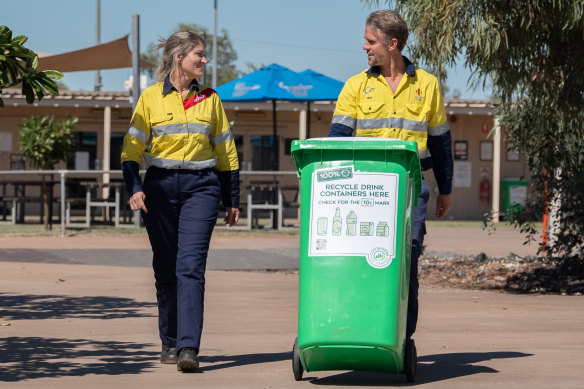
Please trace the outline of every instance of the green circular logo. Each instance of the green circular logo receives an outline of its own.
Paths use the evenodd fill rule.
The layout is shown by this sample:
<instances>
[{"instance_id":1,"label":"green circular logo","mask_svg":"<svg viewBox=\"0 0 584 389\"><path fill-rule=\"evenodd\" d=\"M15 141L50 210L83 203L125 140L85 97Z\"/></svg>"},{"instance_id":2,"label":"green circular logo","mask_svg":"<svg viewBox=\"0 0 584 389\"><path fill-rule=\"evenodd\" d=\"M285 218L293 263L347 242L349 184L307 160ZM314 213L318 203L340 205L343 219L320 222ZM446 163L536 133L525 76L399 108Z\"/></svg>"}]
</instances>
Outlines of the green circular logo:
<instances>
[{"instance_id":1,"label":"green circular logo","mask_svg":"<svg viewBox=\"0 0 584 389\"><path fill-rule=\"evenodd\" d=\"M387 249L382 247L375 247L371 251L367 257L367 261L369 264L371 266L378 269L382 269L385 268L391 264L392 260Z\"/></svg>"}]
</instances>

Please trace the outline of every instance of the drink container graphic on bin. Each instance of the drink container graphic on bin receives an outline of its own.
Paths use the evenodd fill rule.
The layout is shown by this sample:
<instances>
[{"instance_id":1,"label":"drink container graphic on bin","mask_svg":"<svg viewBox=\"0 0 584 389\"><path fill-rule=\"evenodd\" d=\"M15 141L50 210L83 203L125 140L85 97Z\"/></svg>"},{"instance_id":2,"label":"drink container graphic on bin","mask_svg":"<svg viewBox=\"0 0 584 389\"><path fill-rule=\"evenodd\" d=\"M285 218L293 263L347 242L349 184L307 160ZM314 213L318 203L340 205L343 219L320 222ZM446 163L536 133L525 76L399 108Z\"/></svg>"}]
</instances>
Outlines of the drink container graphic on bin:
<instances>
[{"instance_id":1,"label":"drink container graphic on bin","mask_svg":"<svg viewBox=\"0 0 584 389\"><path fill-rule=\"evenodd\" d=\"M340 208L336 207L335 215L332 222L332 235L337 236L341 235L342 224L342 220L340 214Z\"/></svg>"},{"instance_id":2,"label":"drink container graphic on bin","mask_svg":"<svg viewBox=\"0 0 584 389\"><path fill-rule=\"evenodd\" d=\"M347 216L346 221L347 226L346 235L349 236L354 236L356 235L356 231L357 217L354 211L352 209Z\"/></svg>"}]
</instances>

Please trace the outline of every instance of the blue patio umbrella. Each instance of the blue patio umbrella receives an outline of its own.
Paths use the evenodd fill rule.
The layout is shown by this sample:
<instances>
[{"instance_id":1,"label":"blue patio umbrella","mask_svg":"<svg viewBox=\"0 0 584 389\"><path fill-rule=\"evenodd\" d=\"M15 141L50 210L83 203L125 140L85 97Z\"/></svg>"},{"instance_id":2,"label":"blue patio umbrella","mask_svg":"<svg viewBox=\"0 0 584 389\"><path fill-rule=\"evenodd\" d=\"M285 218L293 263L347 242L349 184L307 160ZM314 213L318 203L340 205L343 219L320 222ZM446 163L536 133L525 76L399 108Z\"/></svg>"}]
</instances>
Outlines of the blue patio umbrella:
<instances>
[{"instance_id":1,"label":"blue patio umbrella","mask_svg":"<svg viewBox=\"0 0 584 389\"><path fill-rule=\"evenodd\" d=\"M344 82L335 79L318 72L309 69L299 72L299 74L312 80L321 83L328 85L332 89L332 93L336 93L335 101L338 96L341 90L344 85Z\"/></svg>"},{"instance_id":2,"label":"blue patio umbrella","mask_svg":"<svg viewBox=\"0 0 584 389\"><path fill-rule=\"evenodd\" d=\"M273 111L273 136L275 141L277 135L276 100L287 101L315 101L336 100L340 90L326 82L316 81L314 76L305 76L278 64L271 64L251 73L217 87L216 90L222 101L259 102L272 101ZM273 162L273 170L278 170L278 151L275 147Z\"/></svg>"},{"instance_id":3,"label":"blue patio umbrella","mask_svg":"<svg viewBox=\"0 0 584 389\"><path fill-rule=\"evenodd\" d=\"M319 82L318 77L303 75L278 64L273 64L264 67L256 71L217 87L216 90L220 97L224 101L257 102L279 100L302 101L335 100L338 96L340 90L326 82Z\"/></svg>"}]
</instances>

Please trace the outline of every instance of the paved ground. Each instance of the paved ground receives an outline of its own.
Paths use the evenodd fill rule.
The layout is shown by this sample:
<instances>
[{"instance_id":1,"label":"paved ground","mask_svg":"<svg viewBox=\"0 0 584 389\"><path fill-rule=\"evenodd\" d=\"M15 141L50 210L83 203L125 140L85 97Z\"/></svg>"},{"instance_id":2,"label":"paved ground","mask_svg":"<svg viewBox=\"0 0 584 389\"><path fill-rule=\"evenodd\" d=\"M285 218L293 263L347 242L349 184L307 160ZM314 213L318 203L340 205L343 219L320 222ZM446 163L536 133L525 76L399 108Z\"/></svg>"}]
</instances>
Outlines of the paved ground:
<instances>
[{"instance_id":1,"label":"paved ground","mask_svg":"<svg viewBox=\"0 0 584 389\"><path fill-rule=\"evenodd\" d=\"M0 367L0 388L96 388L115 387L134 388L189 387L212 388L298 388L320 386L335 388L408 386L403 376L360 372L306 372L302 382L294 382L291 369L291 347L296 335L298 276L297 272L262 272L209 270L207 274L206 315L202 349L201 372L193 374L177 373L174 366L158 364L159 342L156 333L156 313L147 242L145 236L83 236L63 238L0 238ZM438 388L581 388L581 356L584 351L584 301L583 297L525 295L430 287L422 285L421 294L421 317L416 339L419 355L419 368L415 386ZM267 269L288 268L298 243L296 236L254 236L217 234L212 243L210 266L242 268L241 253L258 268L265 264ZM522 238L512 232L499 231L496 239L484 232L465 229L433 229L427 250L475 255L482 251L491 256L503 256L510 252L522 255Z\"/></svg>"},{"instance_id":2,"label":"paved ground","mask_svg":"<svg viewBox=\"0 0 584 389\"><path fill-rule=\"evenodd\" d=\"M40 237L30 238L0 237L0 261L83 264L141 267L149 267L151 262L151 250L146 234L111 235L98 236L85 234L65 237ZM208 270L298 270L299 239L297 234L275 234L268 232L263 235L233 231L233 234L228 234L222 230L213 237L208 263ZM523 245L524 239L520 233L509 227L499 227L493 231L483 231L478 221L476 228L470 228L435 226L431 227L425 241L426 252L443 256L452 254L473 255L484 253L492 257L506 257L510 252L521 256L537 254L537 244Z\"/></svg>"}]
</instances>

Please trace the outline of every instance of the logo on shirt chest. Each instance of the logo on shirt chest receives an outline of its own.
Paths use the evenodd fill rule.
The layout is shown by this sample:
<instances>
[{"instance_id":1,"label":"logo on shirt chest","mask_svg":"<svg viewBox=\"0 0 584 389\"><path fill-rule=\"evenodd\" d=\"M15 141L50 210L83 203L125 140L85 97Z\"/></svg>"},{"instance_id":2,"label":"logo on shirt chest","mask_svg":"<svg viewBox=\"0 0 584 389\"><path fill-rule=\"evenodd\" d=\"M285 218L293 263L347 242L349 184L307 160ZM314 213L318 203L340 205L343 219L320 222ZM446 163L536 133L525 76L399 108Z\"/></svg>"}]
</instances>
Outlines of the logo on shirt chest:
<instances>
[{"instance_id":1,"label":"logo on shirt chest","mask_svg":"<svg viewBox=\"0 0 584 389\"><path fill-rule=\"evenodd\" d=\"M208 88L199 93L198 93L183 101L183 106L185 110L186 110L200 103L208 98L215 93L217 93L212 89Z\"/></svg>"},{"instance_id":2,"label":"logo on shirt chest","mask_svg":"<svg viewBox=\"0 0 584 389\"><path fill-rule=\"evenodd\" d=\"M418 102L422 102L424 99L424 95L423 97L422 92L420 88L418 88L415 92L415 94L414 99Z\"/></svg>"},{"instance_id":3,"label":"logo on shirt chest","mask_svg":"<svg viewBox=\"0 0 584 389\"><path fill-rule=\"evenodd\" d=\"M373 93L375 89L374 87L366 86L365 86L363 90L364 96L367 100L373 99Z\"/></svg>"}]
</instances>

